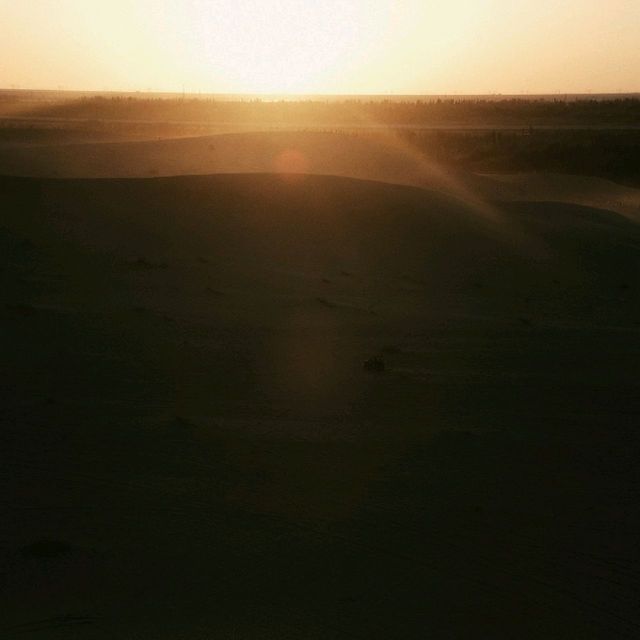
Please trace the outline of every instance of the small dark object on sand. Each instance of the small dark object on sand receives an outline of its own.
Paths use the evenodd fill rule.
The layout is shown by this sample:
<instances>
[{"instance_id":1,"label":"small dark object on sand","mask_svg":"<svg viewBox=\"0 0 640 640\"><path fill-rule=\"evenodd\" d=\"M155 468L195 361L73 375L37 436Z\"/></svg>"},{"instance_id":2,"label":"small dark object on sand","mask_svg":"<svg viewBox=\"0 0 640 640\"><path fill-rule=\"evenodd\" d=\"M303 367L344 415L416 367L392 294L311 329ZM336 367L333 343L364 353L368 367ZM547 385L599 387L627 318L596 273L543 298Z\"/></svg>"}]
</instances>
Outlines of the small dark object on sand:
<instances>
[{"instance_id":1,"label":"small dark object on sand","mask_svg":"<svg viewBox=\"0 0 640 640\"><path fill-rule=\"evenodd\" d=\"M131 269L143 270L162 269L168 269L168 264L164 262L156 263L149 261L145 258L142 257L135 260L129 262L128 265Z\"/></svg>"},{"instance_id":2,"label":"small dark object on sand","mask_svg":"<svg viewBox=\"0 0 640 640\"><path fill-rule=\"evenodd\" d=\"M336 305L330 301L323 297L317 297L316 299L318 302L326 307L330 308L334 308L338 305Z\"/></svg>"},{"instance_id":3,"label":"small dark object on sand","mask_svg":"<svg viewBox=\"0 0 640 640\"><path fill-rule=\"evenodd\" d=\"M383 359L379 357L374 357L365 361L363 365L364 369L367 371L376 373L385 371L385 363Z\"/></svg>"}]
</instances>

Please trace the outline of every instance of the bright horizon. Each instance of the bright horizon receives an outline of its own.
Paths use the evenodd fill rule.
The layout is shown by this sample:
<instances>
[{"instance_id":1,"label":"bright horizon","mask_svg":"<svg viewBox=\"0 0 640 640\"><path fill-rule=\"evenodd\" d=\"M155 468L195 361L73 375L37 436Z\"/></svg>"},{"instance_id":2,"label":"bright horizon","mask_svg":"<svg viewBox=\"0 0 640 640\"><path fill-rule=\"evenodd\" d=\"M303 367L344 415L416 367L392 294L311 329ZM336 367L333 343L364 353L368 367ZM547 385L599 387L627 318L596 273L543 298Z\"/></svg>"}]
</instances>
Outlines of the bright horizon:
<instances>
[{"instance_id":1,"label":"bright horizon","mask_svg":"<svg viewBox=\"0 0 640 640\"><path fill-rule=\"evenodd\" d=\"M315 4L305 0L110 0L30 0L0 6L0 23L4 27L0 44L0 86L30 89L47 89L225 93L272 94L476 94L631 93L640 91L640 3L636 0L453 0L438 3L424 0L324 0Z\"/></svg>"}]
</instances>

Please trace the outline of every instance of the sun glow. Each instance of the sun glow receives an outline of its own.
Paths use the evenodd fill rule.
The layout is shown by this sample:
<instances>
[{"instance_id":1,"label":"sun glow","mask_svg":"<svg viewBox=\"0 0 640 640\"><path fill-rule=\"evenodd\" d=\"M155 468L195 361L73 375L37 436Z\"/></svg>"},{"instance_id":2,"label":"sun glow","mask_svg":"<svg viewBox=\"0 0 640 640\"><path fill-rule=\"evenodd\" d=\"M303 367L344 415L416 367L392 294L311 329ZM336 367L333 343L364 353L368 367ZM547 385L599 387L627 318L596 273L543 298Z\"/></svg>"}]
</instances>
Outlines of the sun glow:
<instances>
[{"instance_id":1,"label":"sun glow","mask_svg":"<svg viewBox=\"0 0 640 640\"><path fill-rule=\"evenodd\" d=\"M337 77L362 64L370 57L372 44L382 38L389 22L388 5L373 2L367 9L362 3L339 0L323 0L319 2L304 0L282 0L276 3L267 3L262 0L242 0L235 2L213 2L209 0L194 0L186 4L172 19L179 32L184 53L200 76L219 79L229 84L229 90L259 93L300 93L320 91Z\"/></svg>"},{"instance_id":2,"label":"sun glow","mask_svg":"<svg viewBox=\"0 0 640 640\"><path fill-rule=\"evenodd\" d=\"M39 0L35 2L0 2L0 25L7 25L0 39L0 87L135 90L277 94L294 93L521 93L637 91L640 57L637 36L640 20L640 3L625 0L475 0L207 0Z\"/></svg>"}]
</instances>

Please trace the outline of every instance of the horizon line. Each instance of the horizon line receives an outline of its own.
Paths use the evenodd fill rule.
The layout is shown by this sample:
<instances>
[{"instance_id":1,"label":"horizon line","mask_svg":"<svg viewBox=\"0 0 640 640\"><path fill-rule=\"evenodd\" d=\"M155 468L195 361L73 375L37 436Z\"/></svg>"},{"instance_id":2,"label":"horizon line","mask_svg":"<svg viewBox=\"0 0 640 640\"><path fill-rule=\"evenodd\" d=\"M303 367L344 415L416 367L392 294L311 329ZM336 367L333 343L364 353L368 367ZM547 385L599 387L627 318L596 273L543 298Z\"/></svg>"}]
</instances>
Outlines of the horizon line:
<instances>
[{"instance_id":1,"label":"horizon line","mask_svg":"<svg viewBox=\"0 0 640 640\"><path fill-rule=\"evenodd\" d=\"M596 91L574 92L569 91L541 92L494 92L480 93L476 92L466 93L460 92L426 93L409 93L391 92L375 93L356 92L352 93L290 92L228 92L177 90L131 89L97 89L55 88L45 87L33 88L12 86L6 87L0 87L0 93L24 93L28 92L43 93L65 93L99 95L103 94L118 95L147 95L205 97L268 98L338 98L342 97L387 98L437 98L441 97L450 98L460 97L465 98L501 97L512 98L569 97L640 97L640 90L634 91Z\"/></svg>"}]
</instances>

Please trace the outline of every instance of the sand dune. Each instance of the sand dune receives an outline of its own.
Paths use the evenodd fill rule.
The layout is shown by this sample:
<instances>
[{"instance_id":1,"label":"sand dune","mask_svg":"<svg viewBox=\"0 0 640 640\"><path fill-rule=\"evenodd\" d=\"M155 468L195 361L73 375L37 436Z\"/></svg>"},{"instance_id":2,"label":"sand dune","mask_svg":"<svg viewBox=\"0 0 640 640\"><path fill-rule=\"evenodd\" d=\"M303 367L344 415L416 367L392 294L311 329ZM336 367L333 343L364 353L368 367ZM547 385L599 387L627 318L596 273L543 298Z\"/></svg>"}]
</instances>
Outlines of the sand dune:
<instances>
[{"instance_id":1,"label":"sand dune","mask_svg":"<svg viewBox=\"0 0 640 640\"><path fill-rule=\"evenodd\" d=\"M274 133L244 133L138 142L50 145L22 148L8 146L0 147L0 173L7 175L78 178L138 177L230 173L297 172L348 177L430 188L468 199L558 201L611 210L637 219L640 214L640 190L619 185L603 179L546 174L520 174L509 176L469 174L450 167L443 167L391 132L370 136L340 133L302 132L278 132Z\"/></svg>"},{"instance_id":2,"label":"sand dune","mask_svg":"<svg viewBox=\"0 0 640 640\"><path fill-rule=\"evenodd\" d=\"M0 178L3 305L0 320L5 342L2 367L12 375L1 387L0 497L1 631L4 637L152 638L205 637L212 628L223 638L423 638L425 627L437 638L633 637L638 627L635 539L638 438L637 354L639 309L640 226L611 211L554 203L494 203L489 211L470 202L422 189L335 177L272 174L196 176L133 180L56 180ZM385 372L367 372L362 363L373 356L384 359Z\"/></svg>"},{"instance_id":3,"label":"sand dune","mask_svg":"<svg viewBox=\"0 0 640 640\"><path fill-rule=\"evenodd\" d=\"M549 201L569 203L613 211L628 217L636 221L640 221L640 189L624 186L611 181L595 177L564 175L548 173L528 173L526 174L500 175L485 176L493 182L483 190L487 197L499 200L524 201Z\"/></svg>"}]
</instances>

